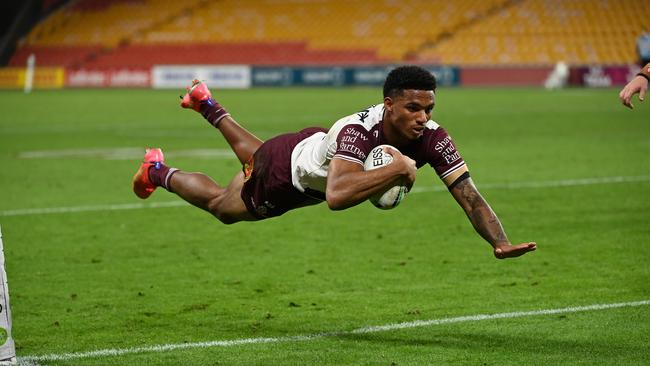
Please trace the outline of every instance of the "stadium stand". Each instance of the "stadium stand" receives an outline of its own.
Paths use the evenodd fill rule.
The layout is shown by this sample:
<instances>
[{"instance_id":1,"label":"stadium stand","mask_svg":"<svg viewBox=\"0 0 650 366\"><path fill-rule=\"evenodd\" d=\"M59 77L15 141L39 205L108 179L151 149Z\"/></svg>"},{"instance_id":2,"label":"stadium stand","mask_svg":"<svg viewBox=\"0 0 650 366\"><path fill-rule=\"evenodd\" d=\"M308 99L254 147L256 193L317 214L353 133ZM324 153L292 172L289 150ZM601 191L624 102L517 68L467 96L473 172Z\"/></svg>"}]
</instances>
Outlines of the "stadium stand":
<instances>
[{"instance_id":1,"label":"stadium stand","mask_svg":"<svg viewBox=\"0 0 650 366\"><path fill-rule=\"evenodd\" d=\"M29 53L34 53L41 65L82 67L88 62L107 54L129 43L131 38L161 23L169 22L192 6L200 2L163 0L140 1L134 0L81 0L71 2L36 25L23 41L10 61L10 65L22 65Z\"/></svg>"},{"instance_id":2,"label":"stadium stand","mask_svg":"<svg viewBox=\"0 0 650 366\"><path fill-rule=\"evenodd\" d=\"M211 2L199 11L181 18L145 35L141 41L153 43L167 43L172 39L183 42L305 42L309 50L375 50L379 61L402 61L407 53L416 49L428 39L434 39L440 34L461 24L467 19L479 16L507 2L503 0L469 0L454 2L439 0L424 1L420 0L384 1L377 2L358 0L288 1L268 0L244 3L234 0L227 0L218 2ZM194 25L203 28L205 32L197 33L190 30Z\"/></svg>"},{"instance_id":3,"label":"stadium stand","mask_svg":"<svg viewBox=\"0 0 650 366\"><path fill-rule=\"evenodd\" d=\"M132 66L148 66L152 63L224 63L275 64L369 64L401 61L424 43L507 2L503 0L466 0L457 2L412 0L371 2L360 0L335 0L291 1L269 0L242 2L233 0L172 2L167 0L108 0L82 0L74 2L49 17L35 27L11 60L12 65L22 65L28 54L34 52L42 64L50 65L64 62L63 66L100 66L125 63ZM70 51L68 59L61 55L66 48Z\"/></svg>"},{"instance_id":4,"label":"stadium stand","mask_svg":"<svg viewBox=\"0 0 650 366\"><path fill-rule=\"evenodd\" d=\"M650 28L650 9L643 0L564 1L560 0L377 0L262 0L245 2L234 0L209 1L205 0L79 0L71 2L42 21L25 37L11 59L10 65L23 65L29 54L35 53L40 65L75 67L109 67L113 66L148 67L154 64L224 64L283 65L380 64L399 62L439 63L461 65L509 65L552 64L560 60L572 64L626 64L635 62L634 41L639 34Z\"/></svg>"},{"instance_id":5,"label":"stadium stand","mask_svg":"<svg viewBox=\"0 0 650 366\"><path fill-rule=\"evenodd\" d=\"M552 0L526 0L512 2L492 15L458 30L450 37L422 48L414 59L421 62L437 62L461 65L494 64L550 64L561 61L576 65L595 64L626 64L635 62L636 57L632 41L645 30L650 29L650 9L645 1L629 0L574 1Z\"/></svg>"}]
</instances>

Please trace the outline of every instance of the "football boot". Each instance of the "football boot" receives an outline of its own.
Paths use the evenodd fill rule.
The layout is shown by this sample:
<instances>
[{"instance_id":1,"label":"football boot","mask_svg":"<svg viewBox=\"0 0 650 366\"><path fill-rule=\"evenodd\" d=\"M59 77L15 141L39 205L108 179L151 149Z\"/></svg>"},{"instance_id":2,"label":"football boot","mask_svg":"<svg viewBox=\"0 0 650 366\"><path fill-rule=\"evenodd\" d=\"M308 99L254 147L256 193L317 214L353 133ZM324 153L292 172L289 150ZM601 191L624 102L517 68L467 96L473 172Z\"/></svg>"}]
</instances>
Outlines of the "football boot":
<instances>
[{"instance_id":1,"label":"football boot","mask_svg":"<svg viewBox=\"0 0 650 366\"><path fill-rule=\"evenodd\" d=\"M149 177L149 170L151 167L160 168L161 164L164 164L164 156L162 150L159 148L150 148L145 151L144 159L133 178L133 191L139 198L144 199L148 198L154 191L157 187L152 183Z\"/></svg>"},{"instance_id":2,"label":"football boot","mask_svg":"<svg viewBox=\"0 0 650 366\"><path fill-rule=\"evenodd\" d=\"M181 104L180 104L182 108L192 109L200 113L201 111L201 103L206 101L213 100L212 96L210 91L205 83L198 80L197 78L192 81L192 86L186 88L187 92L185 95L181 96Z\"/></svg>"}]
</instances>

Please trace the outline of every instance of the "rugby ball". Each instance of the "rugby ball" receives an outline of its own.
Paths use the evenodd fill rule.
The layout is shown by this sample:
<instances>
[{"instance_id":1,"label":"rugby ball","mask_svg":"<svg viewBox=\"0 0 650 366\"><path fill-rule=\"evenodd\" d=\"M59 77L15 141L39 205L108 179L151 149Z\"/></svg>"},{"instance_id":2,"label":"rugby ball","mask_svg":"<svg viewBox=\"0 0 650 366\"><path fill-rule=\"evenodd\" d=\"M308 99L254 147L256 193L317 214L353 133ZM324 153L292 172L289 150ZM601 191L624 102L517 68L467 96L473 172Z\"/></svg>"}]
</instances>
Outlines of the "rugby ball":
<instances>
[{"instance_id":1,"label":"rugby ball","mask_svg":"<svg viewBox=\"0 0 650 366\"><path fill-rule=\"evenodd\" d=\"M370 197L369 200L375 207L382 209L391 209L396 207L405 197L408 192L408 187L398 182L396 184L386 187L385 189ZM369 155L364 162L364 170L368 171L382 167L392 163L393 159L393 156L383 150L386 147L396 150L398 150L392 146L388 145L379 145L372 149Z\"/></svg>"}]
</instances>

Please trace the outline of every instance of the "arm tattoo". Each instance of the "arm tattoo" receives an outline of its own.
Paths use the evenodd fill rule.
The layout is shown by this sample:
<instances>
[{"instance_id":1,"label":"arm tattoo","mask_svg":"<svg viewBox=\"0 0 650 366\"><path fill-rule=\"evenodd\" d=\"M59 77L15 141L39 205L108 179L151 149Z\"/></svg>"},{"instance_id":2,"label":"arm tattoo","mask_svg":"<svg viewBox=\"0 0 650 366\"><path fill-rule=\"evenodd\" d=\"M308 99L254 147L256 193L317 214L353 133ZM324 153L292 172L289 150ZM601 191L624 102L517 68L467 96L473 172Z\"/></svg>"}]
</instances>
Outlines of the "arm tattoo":
<instances>
[{"instance_id":1,"label":"arm tattoo","mask_svg":"<svg viewBox=\"0 0 650 366\"><path fill-rule=\"evenodd\" d=\"M454 188L459 190L461 203L476 231L486 240L492 244L509 241L498 218L489 205L476 189L471 180L472 179L466 179L460 183Z\"/></svg>"}]
</instances>

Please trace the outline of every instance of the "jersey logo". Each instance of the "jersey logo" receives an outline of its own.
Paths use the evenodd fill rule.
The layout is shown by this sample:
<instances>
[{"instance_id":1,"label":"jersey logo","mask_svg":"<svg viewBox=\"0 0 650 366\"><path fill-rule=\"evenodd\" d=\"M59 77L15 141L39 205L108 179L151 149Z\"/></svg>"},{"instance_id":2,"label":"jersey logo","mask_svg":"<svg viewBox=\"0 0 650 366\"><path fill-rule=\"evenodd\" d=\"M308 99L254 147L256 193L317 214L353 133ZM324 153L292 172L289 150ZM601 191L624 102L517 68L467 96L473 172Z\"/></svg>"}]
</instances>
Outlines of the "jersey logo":
<instances>
[{"instance_id":1,"label":"jersey logo","mask_svg":"<svg viewBox=\"0 0 650 366\"><path fill-rule=\"evenodd\" d=\"M244 177L244 182L248 181L251 177L253 172L254 164L254 160L252 155L251 158L244 165L242 171L243 169Z\"/></svg>"},{"instance_id":2,"label":"jersey logo","mask_svg":"<svg viewBox=\"0 0 650 366\"><path fill-rule=\"evenodd\" d=\"M376 106L377 105L372 105L367 108L357 113L357 115L361 123L365 123L365 119L368 118L370 110Z\"/></svg>"},{"instance_id":3,"label":"jersey logo","mask_svg":"<svg viewBox=\"0 0 650 366\"><path fill-rule=\"evenodd\" d=\"M369 116L369 108L358 113L357 115L359 118L360 122L364 123L366 118Z\"/></svg>"}]
</instances>

